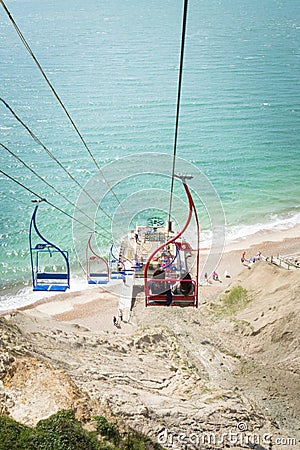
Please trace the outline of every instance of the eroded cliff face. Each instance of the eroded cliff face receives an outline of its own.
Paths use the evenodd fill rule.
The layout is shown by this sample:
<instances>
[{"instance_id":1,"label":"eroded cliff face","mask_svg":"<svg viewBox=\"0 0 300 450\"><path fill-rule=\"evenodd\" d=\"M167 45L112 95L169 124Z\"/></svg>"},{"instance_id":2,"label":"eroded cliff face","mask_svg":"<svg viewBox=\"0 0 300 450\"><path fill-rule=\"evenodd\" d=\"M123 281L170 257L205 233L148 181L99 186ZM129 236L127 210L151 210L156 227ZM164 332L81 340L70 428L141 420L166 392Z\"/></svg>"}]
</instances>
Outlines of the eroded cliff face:
<instances>
[{"instance_id":1,"label":"eroded cliff face","mask_svg":"<svg viewBox=\"0 0 300 450\"><path fill-rule=\"evenodd\" d=\"M276 269L276 285L262 284L258 292L252 277L261 277L261 270L270 271L274 268L264 267L243 276L237 281L246 287L251 298L247 306L232 315L215 315L211 304L203 305L198 311L176 308L144 308L142 299L137 299L134 314L135 325L128 334L121 334L114 327L111 332L89 329L79 319L77 324L44 317L41 313L15 313L0 322L1 341L0 386L1 411L26 424L31 425L61 409L73 409L79 419L87 423L93 415L101 414L125 427L135 429L148 435L166 448L204 448L208 449L235 448L247 448L254 443L264 448L282 449L280 438L292 438L298 441L299 393L300 366L299 361L299 296L300 288L298 274L289 275L288 286L285 272ZM215 305L222 304L222 299L215 299Z\"/></svg>"},{"instance_id":2,"label":"eroded cliff face","mask_svg":"<svg viewBox=\"0 0 300 450\"><path fill-rule=\"evenodd\" d=\"M0 365L1 370L0 399L1 414L6 414L27 425L34 425L40 420L62 409L72 409L79 420L87 420L90 416L88 399L81 392L65 371L56 369L40 355L37 355L34 348L17 327L10 324L2 319L0 323L0 344L1 348Z\"/></svg>"}]
</instances>

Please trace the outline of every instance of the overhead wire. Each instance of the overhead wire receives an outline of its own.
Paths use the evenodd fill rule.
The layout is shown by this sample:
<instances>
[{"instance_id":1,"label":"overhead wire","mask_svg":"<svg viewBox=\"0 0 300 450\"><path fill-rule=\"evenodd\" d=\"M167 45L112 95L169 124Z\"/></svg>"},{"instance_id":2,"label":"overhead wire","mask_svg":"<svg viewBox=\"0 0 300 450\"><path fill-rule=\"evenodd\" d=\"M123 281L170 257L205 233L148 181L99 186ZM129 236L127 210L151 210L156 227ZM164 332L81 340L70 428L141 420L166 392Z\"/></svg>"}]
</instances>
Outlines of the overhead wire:
<instances>
[{"instance_id":1,"label":"overhead wire","mask_svg":"<svg viewBox=\"0 0 300 450\"><path fill-rule=\"evenodd\" d=\"M36 197L40 198L39 199L44 201L54 208L73 220L80 224L91 231L103 236L103 235L79 220L63 210L62 209L46 199L26 186L15 178L5 172L1 169L0 168L0 173L1 173L9 179L17 184L29 192Z\"/></svg>"},{"instance_id":2,"label":"overhead wire","mask_svg":"<svg viewBox=\"0 0 300 450\"><path fill-rule=\"evenodd\" d=\"M74 121L56 90L46 74L38 60L29 45L21 31L4 2L5 1L1 0L0 1L3 7L18 35L25 48L30 55L34 61L43 77L50 88L55 97L61 106L66 115L70 122L73 128L79 137L85 148L88 152L91 158L99 172L103 178L110 191L113 195L125 213L123 206L115 193L96 160L93 154L82 135Z\"/></svg>"},{"instance_id":3,"label":"overhead wire","mask_svg":"<svg viewBox=\"0 0 300 450\"><path fill-rule=\"evenodd\" d=\"M58 164L61 168L70 178L74 182L80 187L83 191L104 214L111 220L112 218L93 198L85 188L76 179L64 166L53 154L43 143L32 131L15 112L10 106L4 99L0 98L0 100L9 110L16 119L26 130L34 140L37 144L41 146L51 158L53 160Z\"/></svg>"},{"instance_id":4,"label":"overhead wire","mask_svg":"<svg viewBox=\"0 0 300 450\"><path fill-rule=\"evenodd\" d=\"M169 225L169 228L171 223L171 218L173 195L174 188L175 170L176 163L177 145L178 135L179 119L180 111L181 91L183 70L184 54L185 42L186 28L187 18L188 0L184 0L184 4L182 24L181 46L180 59L180 63L178 81L177 103L176 110L176 115L175 128L174 139L173 154L171 182L170 193L169 215L168 219Z\"/></svg>"},{"instance_id":5,"label":"overhead wire","mask_svg":"<svg viewBox=\"0 0 300 450\"><path fill-rule=\"evenodd\" d=\"M70 200L63 194L59 191L50 183L42 177L24 161L10 149L6 146L0 142L0 146L19 161L22 164L32 173L44 183L49 187L52 189L60 196L72 206L80 212L86 217L93 222L93 218L92 218L86 214L83 210L79 208ZM96 222L97 225L107 233L106 229Z\"/></svg>"}]
</instances>

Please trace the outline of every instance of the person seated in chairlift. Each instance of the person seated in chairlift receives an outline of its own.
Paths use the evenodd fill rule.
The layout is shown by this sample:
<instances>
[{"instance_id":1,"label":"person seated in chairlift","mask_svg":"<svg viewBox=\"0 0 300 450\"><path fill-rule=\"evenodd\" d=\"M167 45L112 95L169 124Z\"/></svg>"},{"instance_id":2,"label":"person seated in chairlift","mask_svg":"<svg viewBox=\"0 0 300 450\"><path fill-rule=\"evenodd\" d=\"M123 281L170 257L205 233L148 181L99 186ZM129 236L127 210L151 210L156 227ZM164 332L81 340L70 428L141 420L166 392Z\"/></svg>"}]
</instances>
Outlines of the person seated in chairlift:
<instances>
[{"instance_id":1,"label":"person seated in chairlift","mask_svg":"<svg viewBox=\"0 0 300 450\"><path fill-rule=\"evenodd\" d=\"M164 280L165 278L165 272L162 268L158 268L154 271L153 275L153 279L148 282L148 287L150 288L152 296L153 295L166 295L166 304L169 305L172 303L172 293L170 287L170 283L161 281L155 281L155 279L158 280Z\"/></svg>"},{"instance_id":2,"label":"person seated in chairlift","mask_svg":"<svg viewBox=\"0 0 300 450\"><path fill-rule=\"evenodd\" d=\"M172 291L174 295L181 295L188 296L193 294L194 285L193 285L191 276L188 272L183 274L182 278L174 285Z\"/></svg>"}]
</instances>

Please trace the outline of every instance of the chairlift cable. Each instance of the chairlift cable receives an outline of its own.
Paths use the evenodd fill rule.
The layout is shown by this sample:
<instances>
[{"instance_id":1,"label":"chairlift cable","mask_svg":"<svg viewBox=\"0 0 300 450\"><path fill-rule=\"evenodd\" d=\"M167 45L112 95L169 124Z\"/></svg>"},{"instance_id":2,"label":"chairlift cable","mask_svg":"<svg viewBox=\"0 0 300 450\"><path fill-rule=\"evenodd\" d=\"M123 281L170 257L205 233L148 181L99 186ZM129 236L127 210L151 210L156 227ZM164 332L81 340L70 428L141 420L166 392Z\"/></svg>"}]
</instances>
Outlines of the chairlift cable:
<instances>
[{"instance_id":1,"label":"chairlift cable","mask_svg":"<svg viewBox=\"0 0 300 450\"><path fill-rule=\"evenodd\" d=\"M11 150L0 142L0 146L3 148L13 156L20 162L38 178L44 183L52 189L60 196L72 206L79 211L90 220L93 222L93 219L87 215L84 211L79 208L70 200L63 194L57 190L54 186L43 178L24 161L17 155ZM105 228L96 222L96 224L106 232Z\"/></svg>"},{"instance_id":2,"label":"chairlift cable","mask_svg":"<svg viewBox=\"0 0 300 450\"><path fill-rule=\"evenodd\" d=\"M42 147L51 158L53 160L58 164L61 168L85 193L93 202L110 220L112 219L110 215L99 206L97 202L93 199L89 193L75 178L64 166L53 154L43 143L21 119L4 99L0 98L0 100L9 110L16 119L27 131L36 143Z\"/></svg>"},{"instance_id":3,"label":"chairlift cable","mask_svg":"<svg viewBox=\"0 0 300 450\"><path fill-rule=\"evenodd\" d=\"M184 52L185 42L186 28L187 16L188 0L184 0L184 5L182 27L181 46L180 63L178 83L177 103L176 112L175 132L174 137L173 158L172 169L172 173L170 193L169 215L168 217L169 225L170 227L173 196L174 186L174 181L176 160L177 146L178 131L179 123L180 103L181 97L181 90L183 70Z\"/></svg>"},{"instance_id":4,"label":"chairlift cable","mask_svg":"<svg viewBox=\"0 0 300 450\"><path fill-rule=\"evenodd\" d=\"M0 0L0 2L13 25L20 39L27 51L33 59L43 77L53 93L55 97L61 106L72 126L75 131L86 149L99 172L103 178L109 189L125 213L126 213L121 203L104 174L96 160L93 154L82 135L67 109L62 100L55 89L32 50L11 14L4 2Z\"/></svg>"},{"instance_id":5,"label":"chairlift cable","mask_svg":"<svg viewBox=\"0 0 300 450\"><path fill-rule=\"evenodd\" d=\"M63 210L59 207L55 205L51 202L46 199L32 190L13 177L8 174L1 169L0 168L0 173L1 173L9 179L17 184L29 192L36 197L40 198L39 199L44 201L54 208L62 213L71 219L75 221L91 231L104 237L107 238L107 237L102 235L101 233L96 231L90 227L74 217L73 217L68 213Z\"/></svg>"}]
</instances>

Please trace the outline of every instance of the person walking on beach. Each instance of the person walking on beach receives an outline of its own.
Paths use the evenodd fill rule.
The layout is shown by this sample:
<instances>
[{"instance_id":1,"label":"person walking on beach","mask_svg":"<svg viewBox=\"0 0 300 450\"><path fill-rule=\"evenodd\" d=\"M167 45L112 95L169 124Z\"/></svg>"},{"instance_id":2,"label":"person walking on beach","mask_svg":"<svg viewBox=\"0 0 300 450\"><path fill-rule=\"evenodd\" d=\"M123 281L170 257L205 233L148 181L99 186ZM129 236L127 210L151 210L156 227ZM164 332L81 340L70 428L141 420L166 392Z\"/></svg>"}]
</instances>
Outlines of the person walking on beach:
<instances>
[{"instance_id":1,"label":"person walking on beach","mask_svg":"<svg viewBox=\"0 0 300 450\"><path fill-rule=\"evenodd\" d=\"M241 256L241 262L244 263L245 262L245 258L246 252L244 251Z\"/></svg>"},{"instance_id":2,"label":"person walking on beach","mask_svg":"<svg viewBox=\"0 0 300 450\"><path fill-rule=\"evenodd\" d=\"M212 275L213 276L213 280L216 281L222 282L219 278L219 276L217 272L215 270Z\"/></svg>"}]
</instances>

